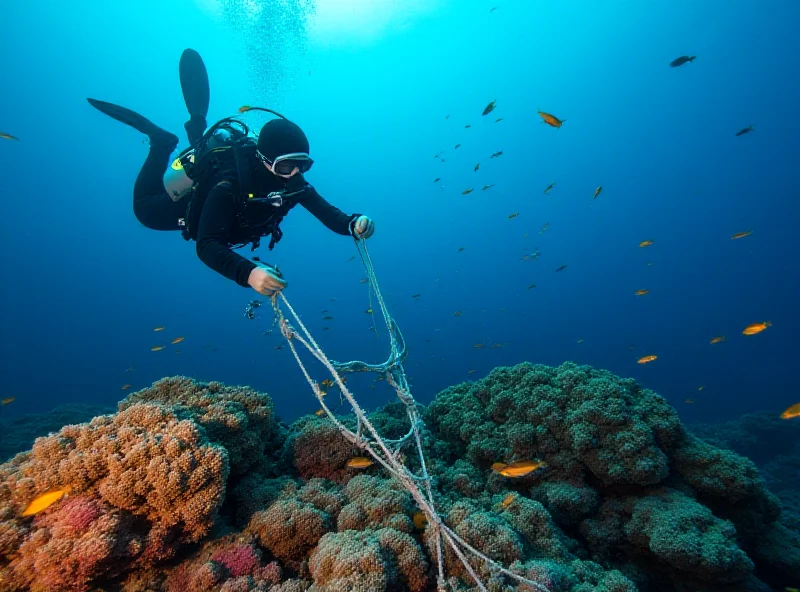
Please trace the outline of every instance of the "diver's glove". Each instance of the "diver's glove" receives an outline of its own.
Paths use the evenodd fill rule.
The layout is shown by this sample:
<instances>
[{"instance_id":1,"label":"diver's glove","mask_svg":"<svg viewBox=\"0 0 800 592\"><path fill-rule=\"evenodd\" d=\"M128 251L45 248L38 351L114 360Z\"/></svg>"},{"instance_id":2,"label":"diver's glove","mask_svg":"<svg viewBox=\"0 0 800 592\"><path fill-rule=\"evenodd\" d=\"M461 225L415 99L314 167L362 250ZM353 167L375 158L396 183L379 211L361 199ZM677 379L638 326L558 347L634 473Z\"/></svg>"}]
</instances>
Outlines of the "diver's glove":
<instances>
[{"instance_id":1,"label":"diver's glove","mask_svg":"<svg viewBox=\"0 0 800 592\"><path fill-rule=\"evenodd\" d=\"M271 296L284 288L288 285L278 268L259 262L255 268L250 273L248 279L248 284L256 291L266 296Z\"/></svg>"},{"instance_id":2,"label":"diver's glove","mask_svg":"<svg viewBox=\"0 0 800 592\"><path fill-rule=\"evenodd\" d=\"M352 234L355 238L359 238L368 239L374 234L374 222L367 216L361 215L353 221L351 230Z\"/></svg>"}]
</instances>

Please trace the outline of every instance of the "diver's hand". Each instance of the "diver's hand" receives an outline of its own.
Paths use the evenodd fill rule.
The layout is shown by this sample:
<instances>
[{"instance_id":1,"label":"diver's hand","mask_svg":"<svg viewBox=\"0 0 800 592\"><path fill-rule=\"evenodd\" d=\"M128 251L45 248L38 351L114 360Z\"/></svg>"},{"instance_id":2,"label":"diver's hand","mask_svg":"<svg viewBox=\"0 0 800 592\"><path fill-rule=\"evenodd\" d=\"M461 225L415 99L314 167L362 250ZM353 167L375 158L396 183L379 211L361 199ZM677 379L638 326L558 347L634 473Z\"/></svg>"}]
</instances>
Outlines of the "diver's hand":
<instances>
[{"instance_id":1,"label":"diver's hand","mask_svg":"<svg viewBox=\"0 0 800 592\"><path fill-rule=\"evenodd\" d=\"M269 267L264 267L260 266L253 269L249 275L248 280L248 284L259 293L266 296L271 296L286 287L288 284L282 277L277 269Z\"/></svg>"},{"instance_id":2,"label":"diver's hand","mask_svg":"<svg viewBox=\"0 0 800 592\"><path fill-rule=\"evenodd\" d=\"M353 223L353 233L355 237L366 239L370 238L374 232L374 222L367 216L361 215Z\"/></svg>"}]
</instances>

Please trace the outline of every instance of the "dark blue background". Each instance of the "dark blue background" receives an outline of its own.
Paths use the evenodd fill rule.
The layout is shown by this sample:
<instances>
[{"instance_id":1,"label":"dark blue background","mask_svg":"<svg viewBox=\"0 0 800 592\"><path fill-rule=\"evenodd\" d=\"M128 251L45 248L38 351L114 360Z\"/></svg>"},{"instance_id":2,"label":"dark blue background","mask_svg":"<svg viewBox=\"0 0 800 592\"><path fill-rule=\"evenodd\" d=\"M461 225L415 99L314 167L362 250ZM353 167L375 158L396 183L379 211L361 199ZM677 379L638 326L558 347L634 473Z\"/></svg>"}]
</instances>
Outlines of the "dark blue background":
<instances>
[{"instance_id":1,"label":"dark blue background","mask_svg":"<svg viewBox=\"0 0 800 592\"><path fill-rule=\"evenodd\" d=\"M491 14L492 2L430 1L401 11L384 1L371 11L394 10L381 24L365 19L346 31L320 22L335 0L325 0L315 19L304 2L281 14L268 7L243 19L244 3L226 2L224 10L183 0L169 3L6 3L0 10L4 30L0 44L0 130L21 137L21 142L0 141L1 395L17 397L0 415L43 411L63 402L117 402L124 382L140 388L171 374L252 386L271 394L285 420L317 408L311 393L277 331L264 337L272 319L266 307L256 323L243 318L244 305L255 295L207 269L178 234L148 231L131 214L131 187L148 148L139 134L91 109L87 95L134 108L177 134L186 118L176 71L181 50L191 46L203 54L212 80L211 121L247 104L274 107L305 127L317 163L308 178L326 198L347 212L364 212L375 218L377 231L369 246L386 300L412 348L406 365L416 397L424 403L448 385L524 360L554 365L570 359L634 378L671 400L687 419L729 418L758 408L778 411L799 400L796 383L800 292L798 179L800 4L776 1L767 11L749 2L504 2ZM285 238L273 253L258 254L281 267L290 284L285 294L332 358L384 360L388 345L370 332L369 297L352 240L332 234L300 208L284 222ZM386 386L369 391L367 377L355 377L355 394L369 409L391 399ZM745 325L769 319L774 326L754 337L740 335ZM542 124L537 108L567 120L560 130ZM696 62L674 69L667 64L682 54L698 55ZM150 347L184 335L184 343L151 353ZM537 245L543 254L537 261L519 261ZM643 367L635 359L651 352L659 359ZM498 108L486 118L480 112L494 98ZM733 242L729 236L751 228L753 235ZM323 333L322 308L335 317ZM737 138L734 132L750 124L756 131ZM726 335L725 343L708 345L715 335ZM474 349L476 342L503 348Z\"/></svg>"}]
</instances>

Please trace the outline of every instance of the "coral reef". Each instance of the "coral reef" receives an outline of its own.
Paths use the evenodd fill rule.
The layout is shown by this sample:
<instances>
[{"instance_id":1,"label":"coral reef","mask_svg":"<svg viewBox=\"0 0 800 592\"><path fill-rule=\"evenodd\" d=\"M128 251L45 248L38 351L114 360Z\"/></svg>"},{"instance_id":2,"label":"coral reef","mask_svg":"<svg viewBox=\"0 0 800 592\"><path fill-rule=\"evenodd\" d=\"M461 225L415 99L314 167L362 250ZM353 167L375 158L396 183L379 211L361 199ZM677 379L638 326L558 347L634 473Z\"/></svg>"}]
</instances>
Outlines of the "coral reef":
<instances>
[{"instance_id":1,"label":"coral reef","mask_svg":"<svg viewBox=\"0 0 800 592\"><path fill-rule=\"evenodd\" d=\"M0 590L74 592L108 589L130 592L339 592L429 591L437 583L437 529L421 518L410 494L378 464L359 470L347 466L348 459L361 455L326 418L303 417L287 428L275 417L270 397L252 390L172 376L126 398L115 413L64 426L0 466ZM729 449L740 446L730 434L746 433L749 443L784 432L785 426L768 419L746 419L741 430L730 424L716 437L710 428L700 428L704 439L687 432L666 400L626 379L593 368L566 363L556 368L529 364L496 369L484 379L447 388L423 411L423 440L440 519L470 546L552 592L688 592L692 591L755 592L795 585L800 569L800 523L797 456L786 447L761 453L759 466ZM409 429L402 405L393 403L369 416L382 433L397 439ZM458 557L446 546L442 559L448 590L476 592L477 588ZM539 590L498 573L473 556L471 564L491 591ZM21 512L40 492L69 485L69 494L31 518ZM542 461L542 467L516 479L492 471L493 462ZM418 459L407 453L409 468L418 469Z\"/></svg>"}]
</instances>

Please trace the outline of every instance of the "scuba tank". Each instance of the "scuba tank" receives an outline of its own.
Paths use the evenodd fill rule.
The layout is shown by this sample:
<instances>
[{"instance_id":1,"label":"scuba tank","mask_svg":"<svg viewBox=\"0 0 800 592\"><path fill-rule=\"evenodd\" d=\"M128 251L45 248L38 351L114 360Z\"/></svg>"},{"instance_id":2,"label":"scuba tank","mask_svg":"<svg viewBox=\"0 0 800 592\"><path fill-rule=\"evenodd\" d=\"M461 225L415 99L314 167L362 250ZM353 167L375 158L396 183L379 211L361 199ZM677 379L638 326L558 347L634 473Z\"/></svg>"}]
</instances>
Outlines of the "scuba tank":
<instances>
[{"instance_id":1,"label":"scuba tank","mask_svg":"<svg viewBox=\"0 0 800 592\"><path fill-rule=\"evenodd\" d=\"M234 140L247 137L249 130L240 130L231 125L220 125L228 122L223 120L211 127L201 139L196 147L191 146L183 150L173 161L165 173L163 180L166 191L175 202L179 201L190 193L197 179L200 167L200 162L211 152L217 149L230 147Z\"/></svg>"},{"instance_id":2,"label":"scuba tank","mask_svg":"<svg viewBox=\"0 0 800 592\"><path fill-rule=\"evenodd\" d=\"M164 187L174 202L179 201L188 195L192 190L199 177L203 172L205 157L219 149L230 148L239 141L249 138L255 143L255 139L247 125L242 121L233 117L226 117L214 124L204 133L195 146L191 146L182 151L173 161L163 177ZM267 112L281 118L286 119L282 114L264 107L241 107L240 112L255 111Z\"/></svg>"}]
</instances>

